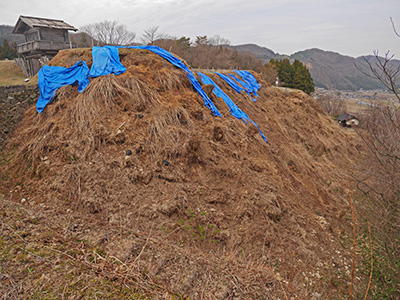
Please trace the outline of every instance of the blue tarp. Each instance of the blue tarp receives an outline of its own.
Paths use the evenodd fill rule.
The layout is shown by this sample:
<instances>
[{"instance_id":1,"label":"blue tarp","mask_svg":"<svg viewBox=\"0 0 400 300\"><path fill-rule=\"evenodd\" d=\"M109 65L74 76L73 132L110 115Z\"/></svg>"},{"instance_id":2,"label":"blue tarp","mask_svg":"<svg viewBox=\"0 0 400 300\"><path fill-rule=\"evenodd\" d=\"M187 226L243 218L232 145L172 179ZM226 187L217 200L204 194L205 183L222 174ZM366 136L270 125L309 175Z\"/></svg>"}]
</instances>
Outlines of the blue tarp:
<instances>
[{"instance_id":1,"label":"blue tarp","mask_svg":"<svg viewBox=\"0 0 400 300\"><path fill-rule=\"evenodd\" d=\"M247 83L246 83L240 78L239 78L234 74L227 74L235 80L249 93L251 92L251 88L249 87Z\"/></svg>"},{"instance_id":2,"label":"blue tarp","mask_svg":"<svg viewBox=\"0 0 400 300\"><path fill-rule=\"evenodd\" d=\"M222 98L229 108L230 113L235 117L235 118L243 120L246 124L248 120L253 124L256 126L265 142L269 143L268 142L265 136L256 123L249 118L247 114L242 111L231 99L213 80L203 73L197 72L203 84L210 84L214 85L213 93L217 96L217 97Z\"/></svg>"},{"instance_id":3,"label":"blue tarp","mask_svg":"<svg viewBox=\"0 0 400 300\"><path fill-rule=\"evenodd\" d=\"M247 83L251 90L250 92L253 93L254 96L258 97L257 92L261 87L261 86L257 81L255 77L248 71L240 70L234 70L234 72L235 72Z\"/></svg>"},{"instance_id":4,"label":"blue tarp","mask_svg":"<svg viewBox=\"0 0 400 300\"><path fill-rule=\"evenodd\" d=\"M253 101L258 101L251 96L252 88L246 83L244 81L233 74L227 74L235 80L242 86L246 89L245 90L250 97L251 97Z\"/></svg>"},{"instance_id":5,"label":"blue tarp","mask_svg":"<svg viewBox=\"0 0 400 300\"><path fill-rule=\"evenodd\" d=\"M61 66L51 66L45 65L39 70L38 77L38 85L40 93L39 98L37 102L37 109L38 113L41 113L45 107L53 98L57 89L65 85L69 85L73 84L78 83L78 91L83 92L89 84L89 80L88 76L89 72L89 69L85 61L80 61L76 63L76 64L69 68L59 67Z\"/></svg>"},{"instance_id":6,"label":"blue tarp","mask_svg":"<svg viewBox=\"0 0 400 300\"><path fill-rule=\"evenodd\" d=\"M257 101L253 97L253 96L258 97L257 92L260 88L261 86L257 81L253 75L249 72L248 71L234 70L234 72L241 77L239 78L233 74L229 74L229 76L221 73L215 72L218 75L230 85L236 92L241 93L241 91L246 91L252 99L253 101ZM239 86L240 83L243 87Z\"/></svg>"},{"instance_id":7,"label":"blue tarp","mask_svg":"<svg viewBox=\"0 0 400 300\"><path fill-rule=\"evenodd\" d=\"M148 45L146 46L118 46L118 48L144 49L151 51L156 54L162 57L171 63L175 66L185 71L186 75L191 82L193 87L202 98L204 103L206 107L210 109L215 116L223 117L222 116L211 100L204 91L198 81L195 77L192 71L179 59L175 57L167 51L157 46Z\"/></svg>"},{"instance_id":8,"label":"blue tarp","mask_svg":"<svg viewBox=\"0 0 400 300\"><path fill-rule=\"evenodd\" d=\"M127 70L121 63L119 57L119 53L118 48L112 46L108 46L100 47L97 46L92 48L92 52L93 62L89 75L91 77L95 77L107 75L112 74L118 75L123 73Z\"/></svg>"},{"instance_id":9,"label":"blue tarp","mask_svg":"<svg viewBox=\"0 0 400 300\"><path fill-rule=\"evenodd\" d=\"M213 80L203 73L197 72L197 73L200 77L201 81L205 84L212 84L214 87L213 92L217 97L222 98L229 108L230 112L235 118L244 120L245 124L249 118L244 112L240 110L240 109L223 91Z\"/></svg>"},{"instance_id":10,"label":"blue tarp","mask_svg":"<svg viewBox=\"0 0 400 300\"><path fill-rule=\"evenodd\" d=\"M93 63L90 71L85 61L80 61L70 68L56 67L46 65L41 68L38 74L38 84L40 92L40 96L37 102L37 112L42 112L45 106L51 101L55 94L56 90L62 86L79 83L78 91L83 92L90 83L89 77L95 77L112 74L118 75L123 73L127 70L121 63L119 59L119 52L118 48L142 49L151 51L167 60L175 66L185 71L186 75L191 82L194 88L203 99L205 106L209 108L216 116L222 116L211 100L204 91L191 70L180 60L165 50L156 46L106 46L104 47L93 47L92 51L93 59ZM198 73L203 83L214 85L214 94L223 99L228 106L231 114L235 117L242 120L247 123L248 120L257 127L263 139L268 143L266 138L256 123L249 118L210 78L202 73ZM235 76L230 75L242 84L244 88L240 87L236 82L224 74L216 73L228 83L233 88L239 93L244 90L249 93L251 92L257 95L256 92L260 86L252 74L246 71L235 71L245 82L242 81Z\"/></svg>"},{"instance_id":11,"label":"blue tarp","mask_svg":"<svg viewBox=\"0 0 400 300\"><path fill-rule=\"evenodd\" d=\"M240 86L233 80L228 76L224 74L216 72L213 72L219 76L229 84L237 93L241 93L242 91L246 91L245 89Z\"/></svg>"},{"instance_id":12,"label":"blue tarp","mask_svg":"<svg viewBox=\"0 0 400 300\"><path fill-rule=\"evenodd\" d=\"M69 78L69 71L62 71L66 68L44 66L39 72L41 79L39 78L40 97L37 103L39 113L43 110L46 105L50 102L56 91L60 86L71 84L78 80L80 84L80 93L84 90L90 82L88 76L95 77L112 74L118 75L123 73L127 70L121 63L119 59L119 52L118 48L145 49L157 54L170 62L177 67L184 70L193 87L203 99L205 106L210 109L215 116L221 116L218 110L206 94L190 69L180 60L165 50L156 46L105 46L103 47L93 47L92 51L93 59L93 63L89 73L87 65L83 62L86 67L86 71L78 74L76 80ZM80 62L70 68L72 72L79 72L76 67Z\"/></svg>"},{"instance_id":13,"label":"blue tarp","mask_svg":"<svg viewBox=\"0 0 400 300\"><path fill-rule=\"evenodd\" d=\"M54 95L56 90L63 85L72 84L79 81L79 91L81 92L86 88L89 83L88 76L95 77L112 74L118 75L123 73L127 70L121 63L119 59L119 48L143 49L148 50L162 57L177 67L185 71L186 75L191 82L194 88L203 99L205 106L209 108L215 116L221 116L218 110L203 89L191 70L180 60L165 50L156 46L106 46L102 47L93 47L92 51L93 59L93 63L89 75L87 71L87 66L85 62L79 62L70 68L54 67L45 66L39 72L39 81L40 97L37 104L38 112L41 112ZM216 73L239 93L244 90L248 93L257 96L257 92L260 86L252 74L247 71L235 71L244 81L231 74L244 88L239 85L227 75L220 73Z\"/></svg>"}]
</instances>

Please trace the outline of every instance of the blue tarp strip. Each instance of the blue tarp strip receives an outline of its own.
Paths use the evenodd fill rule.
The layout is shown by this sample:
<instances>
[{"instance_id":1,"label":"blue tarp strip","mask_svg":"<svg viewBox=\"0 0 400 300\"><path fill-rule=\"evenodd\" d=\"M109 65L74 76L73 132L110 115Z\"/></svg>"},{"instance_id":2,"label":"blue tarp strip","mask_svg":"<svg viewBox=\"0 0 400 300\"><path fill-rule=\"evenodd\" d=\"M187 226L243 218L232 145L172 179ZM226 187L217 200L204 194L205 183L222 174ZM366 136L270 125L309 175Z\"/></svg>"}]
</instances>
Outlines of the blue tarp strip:
<instances>
[{"instance_id":1,"label":"blue tarp strip","mask_svg":"<svg viewBox=\"0 0 400 300\"><path fill-rule=\"evenodd\" d=\"M252 92L254 96L258 97L257 92L261 87L261 86L257 81L255 77L248 71L240 70L234 70L248 85L251 89L251 94Z\"/></svg>"},{"instance_id":2,"label":"blue tarp strip","mask_svg":"<svg viewBox=\"0 0 400 300\"><path fill-rule=\"evenodd\" d=\"M235 80L241 85L245 88L245 90L250 97L251 97L253 101L258 101L251 96L252 88L246 83L244 81L233 74L227 74Z\"/></svg>"},{"instance_id":3,"label":"blue tarp strip","mask_svg":"<svg viewBox=\"0 0 400 300\"><path fill-rule=\"evenodd\" d=\"M76 64L69 68L66 68L58 66L51 66L45 65L39 70L38 75L38 84L40 95L36 105L38 113L41 113L45 107L53 98L57 89L65 85L69 85L73 84L78 83L78 91L83 92L90 83L88 76L89 72L89 69L85 61L80 61L76 63Z\"/></svg>"},{"instance_id":4,"label":"blue tarp strip","mask_svg":"<svg viewBox=\"0 0 400 300\"><path fill-rule=\"evenodd\" d=\"M214 87L213 92L217 97L222 98L229 108L230 113L236 118L239 119L242 119L246 124L248 120L257 127L264 141L268 143L267 139L256 123L250 119L248 115L241 110L231 99L211 78L204 74L199 72L197 72L203 84L212 84Z\"/></svg>"},{"instance_id":5,"label":"blue tarp strip","mask_svg":"<svg viewBox=\"0 0 400 300\"><path fill-rule=\"evenodd\" d=\"M120 61L118 48L112 46L108 46L100 47L97 46L92 48L92 52L93 62L92 66L90 70L89 77L95 77L107 75L112 74L118 75L123 73L127 70L121 63Z\"/></svg>"},{"instance_id":6,"label":"blue tarp strip","mask_svg":"<svg viewBox=\"0 0 400 300\"><path fill-rule=\"evenodd\" d=\"M212 72L214 73L221 77L224 80L238 93L241 93L241 91L245 91L245 89L240 86L233 80L228 76L224 74L216 72Z\"/></svg>"},{"instance_id":7,"label":"blue tarp strip","mask_svg":"<svg viewBox=\"0 0 400 300\"><path fill-rule=\"evenodd\" d=\"M120 48L143 49L151 51L156 54L162 57L171 63L175 66L185 71L186 75L191 82L194 88L197 92L203 99L205 106L210 109L215 116L223 117L222 116L211 100L204 91L201 86L199 82L195 77L192 71L180 60L167 51L157 46L146 45L148 46L116 46Z\"/></svg>"},{"instance_id":8,"label":"blue tarp strip","mask_svg":"<svg viewBox=\"0 0 400 300\"><path fill-rule=\"evenodd\" d=\"M222 98L229 108L230 112L235 118L240 119L241 119L246 123L249 118L247 114L246 114L242 111L240 109L223 91L211 78L204 74L199 72L197 72L203 84L212 84L214 87L213 92L217 97Z\"/></svg>"},{"instance_id":9,"label":"blue tarp strip","mask_svg":"<svg viewBox=\"0 0 400 300\"><path fill-rule=\"evenodd\" d=\"M236 74L227 74L235 80L242 86L243 86L248 93L252 92L251 91L251 90L250 86L241 79L236 76L234 75Z\"/></svg>"}]
</instances>

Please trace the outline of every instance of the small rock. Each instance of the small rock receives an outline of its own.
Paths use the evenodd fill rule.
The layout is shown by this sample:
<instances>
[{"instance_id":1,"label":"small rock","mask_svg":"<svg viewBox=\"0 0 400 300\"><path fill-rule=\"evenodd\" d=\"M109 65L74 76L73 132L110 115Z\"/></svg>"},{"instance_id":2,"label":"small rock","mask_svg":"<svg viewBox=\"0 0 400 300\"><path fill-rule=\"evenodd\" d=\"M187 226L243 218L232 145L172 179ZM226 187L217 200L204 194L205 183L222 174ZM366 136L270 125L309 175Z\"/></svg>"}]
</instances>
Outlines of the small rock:
<instances>
[{"instance_id":1,"label":"small rock","mask_svg":"<svg viewBox=\"0 0 400 300\"><path fill-rule=\"evenodd\" d=\"M26 199L24 198L22 198L21 201L21 203L26 203Z\"/></svg>"}]
</instances>

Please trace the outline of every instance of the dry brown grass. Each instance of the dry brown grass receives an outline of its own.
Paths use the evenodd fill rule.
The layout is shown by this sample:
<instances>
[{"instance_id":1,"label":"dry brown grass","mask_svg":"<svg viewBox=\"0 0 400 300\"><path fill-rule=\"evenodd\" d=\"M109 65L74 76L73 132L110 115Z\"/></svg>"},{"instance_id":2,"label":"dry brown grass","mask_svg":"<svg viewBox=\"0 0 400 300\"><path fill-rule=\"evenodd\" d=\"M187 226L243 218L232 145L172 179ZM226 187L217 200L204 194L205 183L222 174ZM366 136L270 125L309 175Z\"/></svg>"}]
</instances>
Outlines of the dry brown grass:
<instances>
[{"instance_id":1,"label":"dry brown grass","mask_svg":"<svg viewBox=\"0 0 400 300\"><path fill-rule=\"evenodd\" d=\"M92 274L120 286L140 290L147 298L162 299L174 294L176 298L205 299L272 299L298 297L328 297L336 293L347 294L350 281L337 275L331 263L339 261L344 272L346 258L352 257L346 250L340 257L335 251L341 248L339 241L345 228L339 212L348 209L344 203L345 187L340 164L349 164L356 154L355 143L324 113L313 99L298 91L263 88L256 103L245 94L237 94L215 75L209 74L245 113L257 123L270 140L270 144L265 143L253 125L234 119L221 99L211 96L223 117L214 117L191 87L185 74L157 56L146 51L122 49L121 60L128 70L124 75L93 78L89 87L80 95L72 85L59 90L55 101L39 116L33 108L28 110L10 145L14 145L13 159L1 171L11 174L2 186L13 192L8 195L13 202L24 196L43 216L44 223L52 225L50 232L62 241L72 236L75 241L68 243L68 248L81 253L73 258L66 257L84 267L84 271L75 269L83 278ZM88 56L87 50L61 52L51 63L70 64ZM333 279L340 281L342 285L333 285Z\"/></svg>"},{"instance_id":2,"label":"dry brown grass","mask_svg":"<svg viewBox=\"0 0 400 300\"><path fill-rule=\"evenodd\" d=\"M24 79L26 79L26 77L23 73L17 66L14 62L13 60L8 61L4 60L0 60L0 86L21 85L27 85L31 86L37 84L37 77L32 78L29 82L24 82Z\"/></svg>"}]
</instances>

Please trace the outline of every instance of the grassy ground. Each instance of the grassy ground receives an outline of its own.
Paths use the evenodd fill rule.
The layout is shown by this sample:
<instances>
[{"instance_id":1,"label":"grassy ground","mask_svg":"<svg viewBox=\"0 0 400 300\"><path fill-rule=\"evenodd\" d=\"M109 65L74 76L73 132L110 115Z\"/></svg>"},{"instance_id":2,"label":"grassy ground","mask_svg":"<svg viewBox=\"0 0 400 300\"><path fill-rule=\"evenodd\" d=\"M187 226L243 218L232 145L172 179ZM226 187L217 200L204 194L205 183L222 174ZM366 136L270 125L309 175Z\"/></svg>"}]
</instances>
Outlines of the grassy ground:
<instances>
[{"instance_id":1,"label":"grassy ground","mask_svg":"<svg viewBox=\"0 0 400 300\"><path fill-rule=\"evenodd\" d=\"M0 209L1 213L0 228L0 294L6 299L146 299L150 298L128 277L118 276L111 276L105 268L103 253L100 249L88 248L87 241L79 241L71 237L65 237L54 231L50 234L52 224L44 224L40 216L28 208L6 201L0 194ZM35 231L42 227L48 227L46 231ZM104 264L98 264L100 258Z\"/></svg>"},{"instance_id":2,"label":"grassy ground","mask_svg":"<svg viewBox=\"0 0 400 300\"><path fill-rule=\"evenodd\" d=\"M17 67L14 61L8 60L1 60L0 63L0 86L17 85L33 85L37 83L36 77L27 82L24 82L24 79L27 78L21 70L21 69Z\"/></svg>"}]
</instances>

